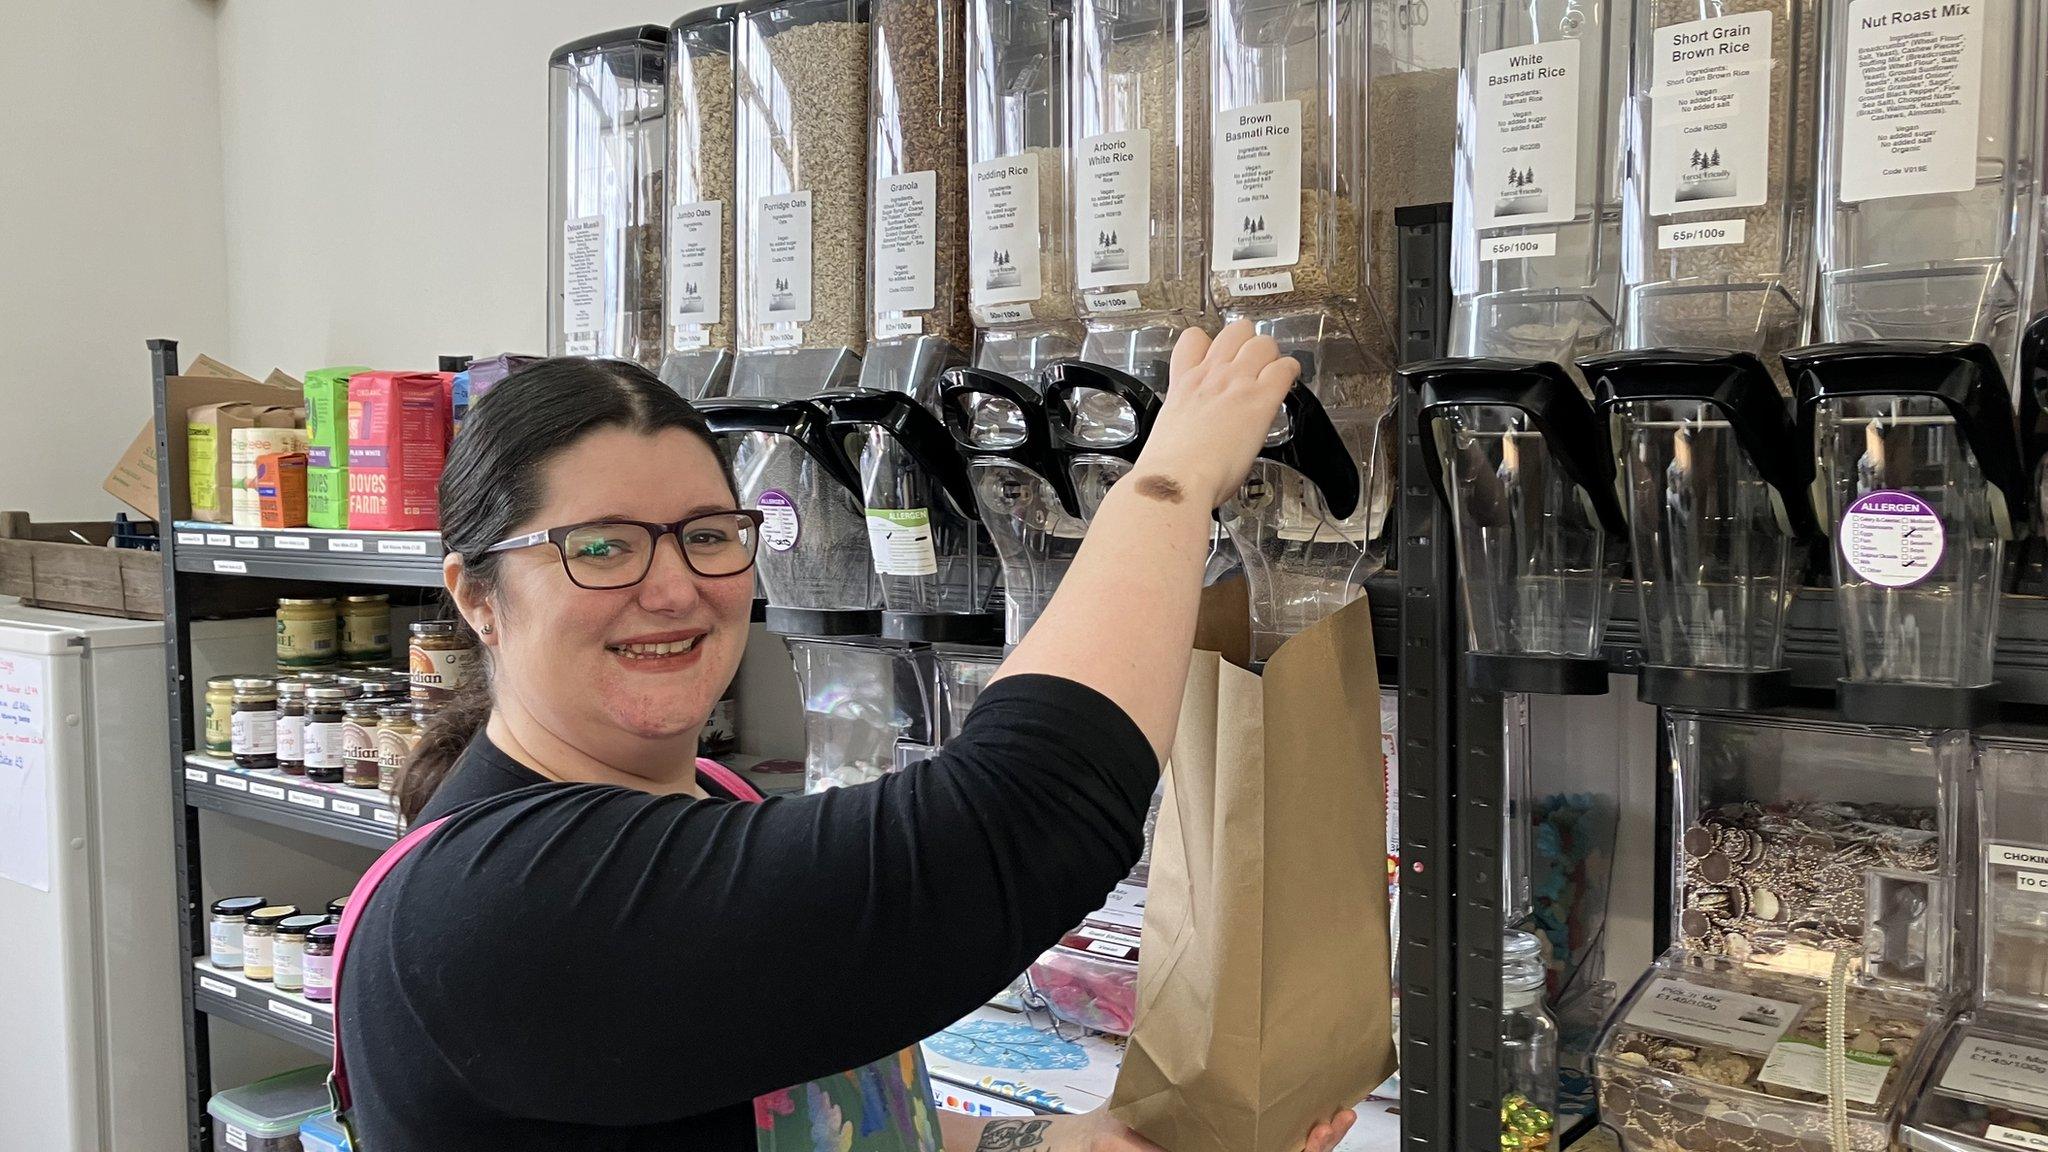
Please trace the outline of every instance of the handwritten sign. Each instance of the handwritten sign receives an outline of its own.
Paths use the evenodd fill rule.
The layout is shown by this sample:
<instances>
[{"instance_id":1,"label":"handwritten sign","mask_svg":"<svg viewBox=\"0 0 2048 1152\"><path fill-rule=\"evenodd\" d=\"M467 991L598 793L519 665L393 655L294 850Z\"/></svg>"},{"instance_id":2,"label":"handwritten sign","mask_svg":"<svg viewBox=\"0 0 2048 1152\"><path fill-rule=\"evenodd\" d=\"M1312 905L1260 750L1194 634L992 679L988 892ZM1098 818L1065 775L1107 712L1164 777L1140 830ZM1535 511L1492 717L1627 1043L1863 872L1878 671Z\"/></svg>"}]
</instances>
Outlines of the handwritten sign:
<instances>
[{"instance_id":1,"label":"handwritten sign","mask_svg":"<svg viewBox=\"0 0 2048 1152\"><path fill-rule=\"evenodd\" d=\"M0 877L47 893L50 889L50 864L48 846L47 737L44 691L46 668L42 658L19 653L0 652Z\"/></svg>"}]
</instances>

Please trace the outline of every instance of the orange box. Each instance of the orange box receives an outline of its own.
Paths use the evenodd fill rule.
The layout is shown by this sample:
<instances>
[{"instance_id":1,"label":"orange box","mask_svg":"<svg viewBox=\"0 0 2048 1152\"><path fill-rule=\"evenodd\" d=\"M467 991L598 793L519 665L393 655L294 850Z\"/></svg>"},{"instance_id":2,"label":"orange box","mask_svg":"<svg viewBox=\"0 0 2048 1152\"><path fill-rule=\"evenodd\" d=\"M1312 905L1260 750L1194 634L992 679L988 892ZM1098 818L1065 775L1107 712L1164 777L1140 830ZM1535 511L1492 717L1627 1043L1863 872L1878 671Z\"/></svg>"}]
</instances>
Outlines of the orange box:
<instances>
[{"instance_id":1,"label":"orange box","mask_svg":"<svg viewBox=\"0 0 2048 1152\"><path fill-rule=\"evenodd\" d=\"M258 495L260 526L270 528L307 527L307 474L308 454L303 452L266 454L258 458L255 476L251 482Z\"/></svg>"}]
</instances>

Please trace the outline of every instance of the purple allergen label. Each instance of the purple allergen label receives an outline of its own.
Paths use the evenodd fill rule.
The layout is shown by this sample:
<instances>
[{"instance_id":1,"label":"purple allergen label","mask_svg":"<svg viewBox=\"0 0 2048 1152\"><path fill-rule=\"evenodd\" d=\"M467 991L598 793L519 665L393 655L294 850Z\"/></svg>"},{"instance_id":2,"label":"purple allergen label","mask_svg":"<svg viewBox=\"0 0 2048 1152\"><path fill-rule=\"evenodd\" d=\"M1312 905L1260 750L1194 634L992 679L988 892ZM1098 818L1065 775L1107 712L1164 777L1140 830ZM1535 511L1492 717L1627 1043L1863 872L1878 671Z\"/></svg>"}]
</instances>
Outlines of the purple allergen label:
<instances>
[{"instance_id":1,"label":"purple allergen label","mask_svg":"<svg viewBox=\"0 0 2048 1152\"><path fill-rule=\"evenodd\" d=\"M1861 579L1885 588L1908 588L1927 579L1941 560L1945 550L1945 528L1932 505L1912 494L1888 489L1868 493L1851 503L1842 517L1837 534L1838 545L1850 570Z\"/></svg>"},{"instance_id":2,"label":"purple allergen label","mask_svg":"<svg viewBox=\"0 0 2048 1152\"><path fill-rule=\"evenodd\" d=\"M774 552L788 552L796 546L800 532L800 521L794 501L786 492L778 489L769 489L762 492L758 500L758 507L765 517L761 529L763 542Z\"/></svg>"}]
</instances>

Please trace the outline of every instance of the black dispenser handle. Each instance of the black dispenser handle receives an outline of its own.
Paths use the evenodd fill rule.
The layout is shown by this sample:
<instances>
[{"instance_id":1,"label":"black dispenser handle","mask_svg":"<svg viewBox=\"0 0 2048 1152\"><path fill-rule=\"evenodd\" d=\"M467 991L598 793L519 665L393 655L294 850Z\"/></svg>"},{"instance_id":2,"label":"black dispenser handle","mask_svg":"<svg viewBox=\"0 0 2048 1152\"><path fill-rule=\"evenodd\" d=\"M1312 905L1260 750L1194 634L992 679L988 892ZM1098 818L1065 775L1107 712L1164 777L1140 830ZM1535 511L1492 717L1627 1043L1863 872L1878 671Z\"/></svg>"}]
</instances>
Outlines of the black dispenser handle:
<instances>
[{"instance_id":1,"label":"black dispenser handle","mask_svg":"<svg viewBox=\"0 0 2048 1152\"><path fill-rule=\"evenodd\" d=\"M1062 463L1080 455L1102 455L1135 463L1146 441L1162 401L1160 394L1133 375L1111 367L1072 360L1058 360L1046 366L1040 372L1040 394ZM1073 436L1068 399L1081 388L1112 394L1131 408L1135 415L1135 432L1132 440L1120 445L1085 445Z\"/></svg>"},{"instance_id":2,"label":"black dispenser handle","mask_svg":"<svg viewBox=\"0 0 2048 1152\"><path fill-rule=\"evenodd\" d=\"M823 471L859 500L865 500L858 470L846 455L838 437L833 434L830 417L819 405L807 400L776 401L767 399L723 397L696 401L691 405L702 415L714 434L722 436L765 432L789 437L818 462Z\"/></svg>"},{"instance_id":3,"label":"black dispenser handle","mask_svg":"<svg viewBox=\"0 0 2048 1152\"><path fill-rule=\"evenodd\" d=\"M1009 376L986 369L955 367L942 374L942 417L961 453L969 459L1005 460L1046 480L1068 515L1078 517L1078 502L1067 470L1059 460L1041 400L1027 386ZM1018 408L1023 423L1024 439L1014 446L998 448L978 444L972 439L970 407L974 396L994 396Z\"/></svg>"},{"instance_id":4,"label":"black dispenser handle","mask_svg":"<svg viewBox=\"0 0 2048 1152\"><path fill-rule=\"evenodd\" d=\"M979 513L965 466L941 420L905 392L862 390L824 392L812 399L829 415L834 431L842 437L861 427L878 427L888 434L934 482L966 519L979 523Z\"/></svg>"},{"instance_id":5,"label":"black dispenser handle","mask_svg":"<svg viewBox=\"0 0 2048 1152\"><path fill-rule=\"evenodd\" d=\"M1360 469L1317 397L1299 380L1291 386L1282 403L1289 434L1281 444L1263 447L1257 458L1283 465L1301 475L1317 488L1331 517L1340 522L1355 514L1361 494Z\"/></svg>"}]
</instances>

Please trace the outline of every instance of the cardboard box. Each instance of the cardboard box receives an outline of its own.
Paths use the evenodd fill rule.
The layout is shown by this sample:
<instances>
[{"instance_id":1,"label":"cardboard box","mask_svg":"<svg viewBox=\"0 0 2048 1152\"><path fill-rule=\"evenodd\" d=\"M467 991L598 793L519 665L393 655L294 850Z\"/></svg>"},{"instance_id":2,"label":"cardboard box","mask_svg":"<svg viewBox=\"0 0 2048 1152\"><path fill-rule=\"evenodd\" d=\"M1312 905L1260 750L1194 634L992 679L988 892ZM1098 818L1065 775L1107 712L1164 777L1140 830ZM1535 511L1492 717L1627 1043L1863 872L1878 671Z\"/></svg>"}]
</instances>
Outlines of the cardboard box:
<instances>
[{"instance_id":1,"label":"cardboard box","mask_svg":"<svg viewBox=\"0 0 2048 1152\"><path fill-rule=\"evenodd\" d=\"M351 377L369 371L366 367L351 366L318 369L307 373L303 388L309 446L309 468L347 467L348 435L348 382Z\"/></svg>"},{"instance_id":2,"label":"cardboard box","mask_svg":"<svg viewBox=\"0 0 2048 1152\"><path fill-rule=\"evenodd\" d=\"M259 526L269 528L287 528L307 526L307 455L303 450L262 455L257 459L253 481L253 493L258 503Z\"/></svg>"},{"instance_id":3,"label":"cardboard box","mask_svg":"<svg viewBox=\"0 0 2048 1152\"><path fill-rule=\"evenodd\" d=\"M224 524L232 522L232 438L234 430L256 428L291 429L296 421L291 408L230 401L199 405L186 410L186 466L192 519Z\"/></svg>"},{"instance_id":4,"label":"cardboard box","mask_svg":"<svg viewBox=\"0 0 2048 1152\"><path fill-rule=\"evenodd\" d=\"M304 429L255 427L234 429L231 435L232 524L245 527L261 526L259 502L254 485L259 460L268 455L305 452L307 445Z\"/></svg>"},{"instance_id":5,"label":"cardboard box","mask_svg":"<svg viewBox=\"0 0 2048 1152\"><path fill-rule=\"evenodd\" d=\"M448 397L438 373L383 372L360 373L349 381L348 526L358 530L431 530L438 527L438 488L447 445Z\"/></svg>"},{"instance_id":6,"label":"cardboard box","mask_svg":"<svg viewBox=\"0 0 2048 1152\"><path fill-rule=\"evenodd\" d=\"M159 470L166 465L159 458L159 432L153 417L145 422L103 482L103 489L147 518L162 521L189 518L190 495L185 465L183 414L192 407L219 402L242 402L274 406L298 404L300 395L263 385L202 355L196 359L186 373L166 380L165 410L171 414L170 427L161 439L172 451L171 510L159 507Z\"/></svg>"},{"instance_id":7,"label":"cardboard box","mask_svg":"<svg viewBox=\"0 0 2048 1152\"><path fill-rule=\"evenodd\" d=\"M339 530L349 528L348 509L348 469L333 467L317 468L309 465L307 471L307 518L310 527Z\"/></svg>"}]
</instances>

